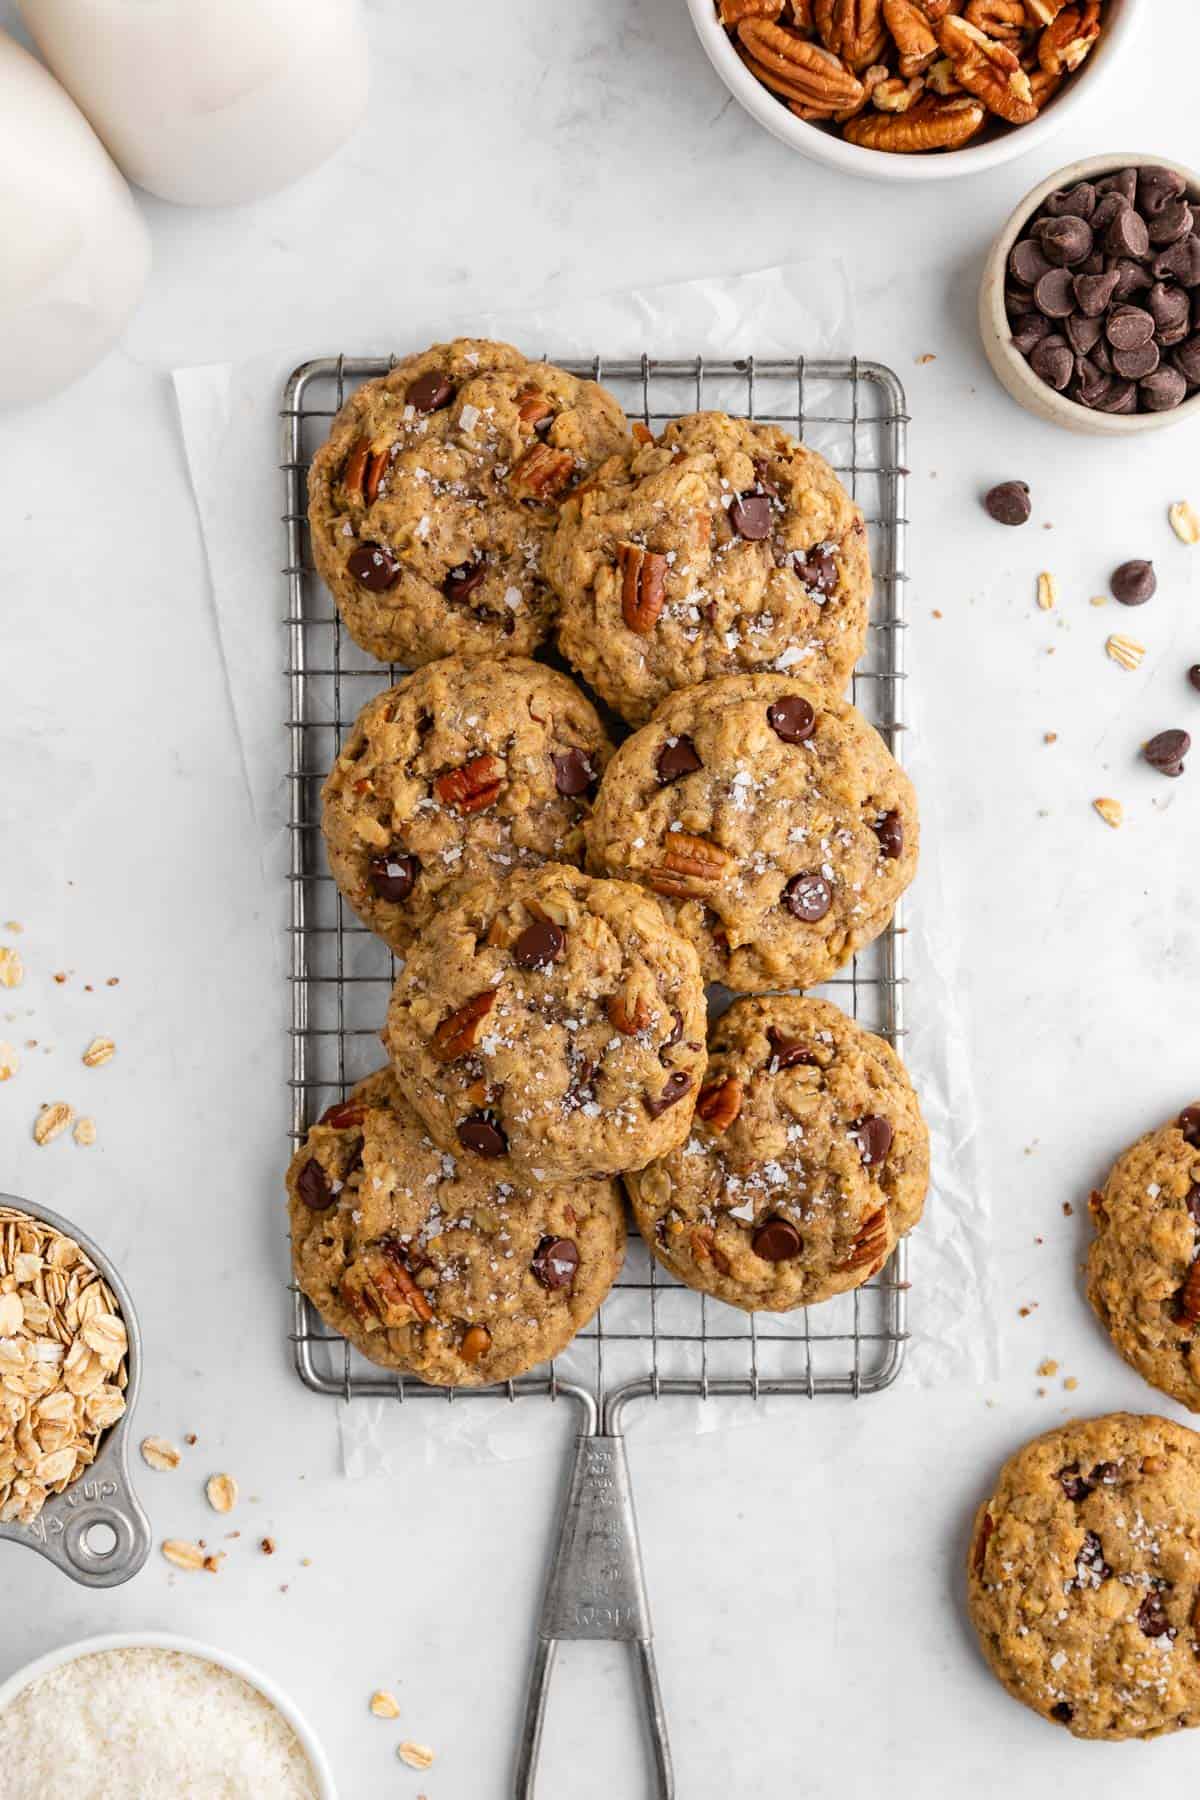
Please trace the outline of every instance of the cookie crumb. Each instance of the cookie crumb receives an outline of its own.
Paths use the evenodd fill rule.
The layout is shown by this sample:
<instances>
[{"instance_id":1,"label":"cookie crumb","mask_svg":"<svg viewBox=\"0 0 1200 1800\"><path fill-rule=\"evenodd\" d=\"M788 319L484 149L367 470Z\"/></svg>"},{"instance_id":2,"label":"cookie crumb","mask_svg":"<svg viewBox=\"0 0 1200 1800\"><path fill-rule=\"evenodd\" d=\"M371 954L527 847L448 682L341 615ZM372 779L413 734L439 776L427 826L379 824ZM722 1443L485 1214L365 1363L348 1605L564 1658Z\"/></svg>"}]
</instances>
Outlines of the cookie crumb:
<instances>
[{"instance_id":1,"label":"cookie crumb","mask_svg":"<svg viewBox=\"0 0 1200 1800\"><path fill-rule=\"evenodd\" d=\"M1073 1216L1074 1210L1072 1203L1065 1200L1062 1204L1062 1212L1064 1217L1069 1217Z\"/></svg>"},{"instance_id":2,"label":"cookie crumb","mask_svg":"<svg viewBox=\"0 0 1200 1800\"><path fill-rule=\"evenodd\" d=\"M1075 1391L1078 1387L1079 1383L1077 1378L1072 1376L1064 1379L1063 1386L1068 1391Z\"/></svg>"},{"instance_id":3,"label":"cookie crumb","mask_svg":"<svg viewBox=\"0 0 1200 1800\"><path fill-rule=\"evenodd\" d=\"M1043 742L1048 745L1052 744L1058 741L1058 733L1054 731L1048 731L1043 734Z\"/></svg>"},{"instance_id":4,"label":"cookie crumb","mask_svg":"<svg viewBox=\"0 0 1200 1800\"><path fill-rule=\"evenodd\" d=\"M927 366L937 360L936 353L925 352L916 358L917 366Z\"/></svg>"},{"instance_id":5,"label":"cookie crumb","mask_svg":"<svg viewBox=\"0 0 1200 1800\"><path fill-rule=\"evenodd\" d=\"M1058 1372L1059 1364L1053 1359L1046 1358L1038 1367L1036 1372L1039 1376L1047 1378L1053 1376Z\"/></svg>"},{"instance_id":6,"label":"cookie crumb","mask_svg":"<svg viewBox=\"0 0 1200 1800\"><path fill-rule=\"evenodd\" d=\"M23 932L24 928L22 923L16 920L8 920L4 922L4 929L10 933L19 935Z\"/></svg>"},{"instance_id":7,"label":"cookie crumb","mask_svg":"<svg viewBox=\"0 0 1200 1800\"><path fill-rule=\"evenodd\" d=\"M81 1147L91 1147L96 1143L97 1131L95 1120L89 1116L82 1116L76 1121L72 1135L75 1143Z\"/></svg>"},{"instance_id":8,"label":"cookie crumb","mask_svg":"<svg viewBox=\"0 0 1200 1800\"><path fill-rule=\"evenodd\" d=\"M931 616L935 619L941 620L944 616L942 611L940 609L934 608Z\"/></svg>"},{"instance_id":9,"label":"cookie crumb","mask_svg":"<svg viewBox=\"0 0 1200 1800\"><path fill-rule=\"evenodd\" d=\"M261 1539L259 1546L261 1552L266 1555L273 1555L277 1547L274 1539L268 1536Z\"/></svg>"},{"instance_id":10,"label":"cookie crumb","mask_svg":"<svg viewBox=\"0 0 1200 1800\"><path fill-rule=\"evenodd\" d=\"M1124 816L1122 803L1111 797L1101 797L1093 800L1092 805L1097 813L1110 828L1117 829L1122 825Z\"/></svg>"}]
</instances>

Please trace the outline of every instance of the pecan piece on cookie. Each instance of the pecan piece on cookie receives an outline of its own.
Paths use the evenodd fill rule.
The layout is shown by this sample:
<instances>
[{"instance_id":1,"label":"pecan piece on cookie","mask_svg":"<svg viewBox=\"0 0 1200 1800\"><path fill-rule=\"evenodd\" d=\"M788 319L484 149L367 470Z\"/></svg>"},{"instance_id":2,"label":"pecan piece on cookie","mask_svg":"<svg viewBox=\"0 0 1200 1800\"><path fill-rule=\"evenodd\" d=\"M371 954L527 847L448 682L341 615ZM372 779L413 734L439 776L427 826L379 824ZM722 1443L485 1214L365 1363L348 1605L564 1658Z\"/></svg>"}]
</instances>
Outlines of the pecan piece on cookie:
<instances>
[{"instance_id":1,"label":"pecan piece on cookie","mask_svg":"<svg viewBox=\"0 0 1200 1800\"><path fill-rule=\"evenodd\" d=\"M733 860L729 853L709 840L682 832L671 834L661 861L651 869L647 877L648 883L655 891L667 896L680 898L701 897L728 876Z\"/></svg>"},{"instance_id":2,"label":"pecan piece on cookie","mask_svg":"<svg viewBox=\"0 0 1200 1800\"><path fill-rule=\"evenodd\" d=\"M885 1259L890 1245L890 1234L887 1209L885 1205L870 1213L862 1220L848 1255L839 1267L849 1270L872 1265L880 1266Z\"/></svg>"},{"instance_id":3,"label":"pecan piece on cookie","mask_svg":"<svg viewBox=\"0 0 1200 1800\"><path fill-rule=\"evenodd\" d=\"M458 768L444 773L434 780L433 789L437 800L462 814L469 814L483 810L493 804L498 795L505 767L500 759L489 753L484 753L470 759Z\"/></svg>"},{"instance_id":4,"label":"pecan piece on cookie","mask_svg":"<svg viewBox=\"0 0 1200 1800\"><path fill-rule=\"evenodd\" d=\"M741 1110L743 1099L743 1084L736 1076L728 1076L702 1087L697 1104L697 1116L706 1123L714 1133L724 1133L736 1120Z\"/></svg>"},{"instance_id":5,"label":"pecan piece on cookie","mask_svg":"<svg viewBox=\"0 0 1200 1800\"><path fill-rule=\"evenodd\" d=\"M622 615L625 623L636 635L647 636L652 630L665 604L665 581L669 565L665 555L649 551L635 544L622 542L618 547L617 556L622 575Z\"/></svg>"},{"instance_id":6,"label":"pecan piece on cookie","mask_svg":"<svg viewBox=\"0 0 1200 1800\"><path fill-rule=\"evenodd\" d=\"M767 21L748 20L738 27L738 39L758 77L775 91L811 110L813 115L827 117L856 105L863 95L862 83L840 59L821 45L812 43L786 28Z\"/></svg>"},{"instance_id":7,"label":"pecan piece on cookie","mask_svg":"<svg viewBox=\"0 0 1200 1800\"><path fill-rule=\"evenodd\" d=\"M1017 126L1029 122L1038 115L1028 76L1014 52L962 18L951 14L936 27L941 50L953 61L955 76L964 89L981 101L989 111Z\"/></svg>"},{"instance_id":8,"label":"pecan piece on cookie","mask_svg":"<svg viewBox=\"0 0 1200 1800\"><path fill-rule=\"evenodd\" d=\"M543 501L555 501L571 482L575 467L574 458L570 451L557 449L539 440L524 452L511 469L508 483L510 491L519 497Z\"/></svg>"},{"instance_id":9,"label":"pecan piece on cookie","mask_svg":"<svg viewBox=\"0 0 1200 1800\"><path fill-rule=\"evenodd\" d=\"M378 498L383 474L388 462L390 453L387 447L375 449L366 438L360 438L353 444L343 467L342 482L348 496L359 499L369 507Z\"/></svg>"},{"instance_id":10,"label":"pecan piece on cookie","mask_svg":"<svg viewBox=\"0 0 1200 1800\"><path fill-rule=\"evenodd\" d=\"M955 149L968 142L984 125L986 110L976 99L966 97L945 99L926 96L902 114L870 112L848 122L844 134L849 141L867 148L904 153L915 153L939 149Z\"/></svg>"},{"instance_id":11,"label":"pecan piece on cookie","mask_svg":"<svg viewBox=\"0 0 1200 1800\"><path fill-rule=\"evenodd\" d=\"M816 28L825 47L857 72L880 60L887 46L887 33L883 22L882 0L814 0L813 14Z\"/></svg>"},{"instance_id":12,"label":"pecan piece on cookie","mask_svg":"<svg viewBox=\"0 0 1200 1800\"><path fill-rule=\"evenodd\" d=\"M466 1055L475 1047L483 1019L491 1012L496 1000L496 989L487 989L476 995L444 1018L435 1029L429 1045L433 1054L439 1061L450 1063Z\"/></svg>"},{"instance_id":13,"label":"pecan piece on cookie","mask_svg":"<svg viewBox=\"0 0 1200 1800\"><path fill-rule=\"evenodd\" d=\"M924 72L938 57L938 43L925 11L917 0L883 0L884 19L899 52L899 73L903 79L908 80Z\"/></svg>"}]
</instances>

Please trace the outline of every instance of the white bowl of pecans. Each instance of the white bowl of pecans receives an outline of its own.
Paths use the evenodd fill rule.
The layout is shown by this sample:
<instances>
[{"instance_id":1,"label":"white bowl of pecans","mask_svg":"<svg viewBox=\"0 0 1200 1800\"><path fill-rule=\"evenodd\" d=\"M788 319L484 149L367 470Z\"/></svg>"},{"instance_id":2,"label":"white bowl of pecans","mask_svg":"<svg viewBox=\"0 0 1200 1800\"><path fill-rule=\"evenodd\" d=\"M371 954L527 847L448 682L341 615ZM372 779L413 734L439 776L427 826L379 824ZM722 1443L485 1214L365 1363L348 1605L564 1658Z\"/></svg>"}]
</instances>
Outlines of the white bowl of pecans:
<instances>
[{"instance_id":1,"label":"white bowl of pecans","mask_svg":"<svg viewBox=\"0 0 1200 1800\"><path fill-rule=\"evenodd\" d=\"M737 101L771 133L807 157L856 175L892 180L946 179L994 167L1034 149L1060 129L1085 101L1094 99L1145 9L1135 0L686 0L695 29L712 64Z\"/></svg>"}]
</instances>

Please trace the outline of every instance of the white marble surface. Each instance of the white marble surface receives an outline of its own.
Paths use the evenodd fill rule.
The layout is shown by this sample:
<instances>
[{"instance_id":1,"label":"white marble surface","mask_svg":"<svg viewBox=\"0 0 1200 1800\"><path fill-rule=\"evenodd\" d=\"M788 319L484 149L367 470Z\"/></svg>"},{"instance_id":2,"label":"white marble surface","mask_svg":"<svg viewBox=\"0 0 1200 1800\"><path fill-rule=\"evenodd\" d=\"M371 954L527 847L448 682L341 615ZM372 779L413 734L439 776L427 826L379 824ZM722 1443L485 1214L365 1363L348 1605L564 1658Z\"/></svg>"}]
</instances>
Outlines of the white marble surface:
<instances>
[{"instance_id":1,"label":"white marble surface","mask_svg":"<svg viewBox=\"0 0 1200 1800\"><path fill-rule=\"evenodd\" d=\"M1151 730L1200 719L1183 670L1200 656L1200 558L1169 535L1166 504L1200 487L1194 427L1119 449L1064 437L1022 415L993 385L973 332L974 285L987 240L1011 204L1053 164L1041 156L962 187L903 192L844 182L788 155L729 103L693 42L681 0L609 0L605 6L469 0L455 9L372 8L377 80L368 123L336 161L285 195L239 212L185 212L147 201L156 265L142 312L109 362L58 401L1 424L0 917L23 920L28 984L0 1008L33 1009L0 1035L42 1042L0 1094L4 1185L63 1209L110 1246L138 1297L149 1351L140 1429L200 1438L182 1474L141 1480L158 1535L216 1535L200 1486L211 1469L232 1469L248 1497L223 1574L184 1578L157 1559L111 1596L89 1595L13 1546L1 1546L0 1677L43 1648L98 1630L160 1626L219 1642L268 1668L310 1713L332 1756L343 1794L490 1800L504 1795L568 1418L546 1416L544 1454L521 1463L413 1467L412 1478L346 1483L337 1473L327 1405L299 1390L282 1351L282 1239L274 1201L284 1116L278 982L268 957L257 857L166 370L270 350L280 367L344 344L405 347L471 307L761 266L827 247L850 262L861 352L893 362L912 400L913 707L935 774L971 971L963 994L984 1128L1005 1370L988 1392L910 1389L682 1444L630 1446L681 1796L904 1793L1108 1797L1187 1779L1195 1749L1181 1738L1142 1749L1077 1745L1011 1704L982 1668L962 1616L960 1566L970 1514L998 1462L1025 1436L1075 1411L1156 1405L1094 1329L1077 1287L1085 1195L1120 1145L1197 1094L1196 845L1200 768L1170 786L1135 761ZM582 1646L565 1655L548 1725L543 1796L640 1795L645 1776L622 1656ZM1052 150L1053 161L1122 145L1188 158L1196 131L1187 38L1190 0L1157 0L1123 88ZM1158 559L1160 595L1137 616L1087 607L1113 564L1134 553ZM37 1102L60 1096L96 1114L98 1146L34 1148L27 1131ZM977 493L1008 475L1034 484L1035 521L1018 535L989 524ZM1102 656L1104 636L1124 627L1150 646L1143 670L1126 675ZM423 1777L393 1760L400 1729L439 1752ZM76 1058L94 1029L117 1037L118 1059L87 1073ZM379 1685L400 1696L400 1728L370 1719L365 1699ZM264 519L264 607L277 606L275 521ZM1124 799L1128 824L1109 833L1088 806L1102 792ZM1060 579L1059 611L1037 613L1032 585L1042 567Z\"/></svg>"}]
</instances>

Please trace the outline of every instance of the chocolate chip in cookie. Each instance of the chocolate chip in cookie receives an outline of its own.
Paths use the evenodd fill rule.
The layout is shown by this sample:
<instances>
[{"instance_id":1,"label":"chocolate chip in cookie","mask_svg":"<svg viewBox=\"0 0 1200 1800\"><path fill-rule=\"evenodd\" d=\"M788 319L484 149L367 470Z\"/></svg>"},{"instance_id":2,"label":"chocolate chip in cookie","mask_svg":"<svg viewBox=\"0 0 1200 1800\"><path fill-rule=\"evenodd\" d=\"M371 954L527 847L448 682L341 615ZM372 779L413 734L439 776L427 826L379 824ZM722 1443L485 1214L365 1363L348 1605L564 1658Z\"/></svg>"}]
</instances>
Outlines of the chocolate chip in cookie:
<instances>
[{"instance_id":1,"label":"chocolate chip in cookie","mask_svg":"<svg viewBox=\"0 0 1200 1800\"><path fill-rule=\"evenodd\" d=\"M772 1217L757 1228L752 1239L753 1252L765 1261L776 1263L793 1259L800 1253L802 1246L801 1236L793 1224L781 1217Z\"/></svg>"},{"instance_id":2,"label":"chocolate chip in cookie","mask_svg":"<svg viewBox=\"0 0 1200 1800\"><path fill-rule=\"evenodd\" d=\"M457 1129L457 1135L464 1148L489 1159L504 1155L508 1147L506 1135L488 1114L477 1111L463 1119Z\"/></svg>"},{"instance_id":3,"label":"chocolate chip in cookie","mask_svg":"<svg viewBox=\"0 0 1200 1800\"><path fill-rule=\"evenodd\" d=\"M407 388L405 400L420 413L429 413L440 410L447 406L454 397L454 385L444 373L432 369L419 377Z\"/></svg>"},{"instance_id":4,"label":"chocolate chip in cookie","mask_svg":"<svg viewBox=\"0 0 1200 1800\"><path fill-rule=\"evenodd\" d=\"M512 952L514 960L519 966L527 970L546 970L562 956L566 943L566 934L555 922L548 920L536 920L523 931L514 943Z\"/></svg>"},{"instance_id":5,"label":"chocolate chip in cookie","mask_svg":"<svg viewBox=\"0 0 1200 1800\"><path fill-rule=\"evenodd\" d=\"M544 1288L553 1291L571 1286L578 1270L580 1259L578 1247L573 1240L561 1237L543 1237L538 1244L531 1262L532 1273Z\"/></svg>"},{"instance_id":6,"label":"chocolate chip in cookie","mask_svg":"<svg viewBox=\"0 0 1200 1800\"><path fill-rule=\"evenodd\" d=\"M390 850L369 860L368 869L372 891L379 899L392 904L402 903L411 893L421 866L416 857L401 850Z\"/></svg>"},{"instance_id":7,"label":"chocolate chip in cookie","mask_svg":"<svg viewBox=\"0 0 1200 1800\"><path fill-rule=\"evenodd\" d=\"M392 587L399 578L400 563L387 545L367 543L360 546L350 553L346 565L348 573L363 587L373 593L385 592Z\"/></svg>"},{"instance_id":8,"label":"chocolate chip in cookie","mask_svg":"<svg viewBox=\"0 0 1200 1800\"><path fill-rule=\"evenodd\" d=\"M691 738L685 735L668 738L656 760L656 767L660 783L666 785L702 768L702 761Z\"/></svg>"},{"instance_id":9,"label":"chocolate chip in cookie","mask_svg":"<svg viewBox=\"0 0 1200 1800\"><path fill-rule=\"evenodd\" d=\"M816 717L814 707L800 695L791 695L772 702L767 709L768 722L775 733L783 742L794 744L805 741L811 737L815 729Z\"/></svg>"},{"instance_id":10,"label":"chocolate chip in cookie","mask_svg":"<svg viewBox=\"0 0 1200 1800\"><path fill-rule=\"evenodd\" d=\"M794 876L785 886L782 897L783 903L794 916L806 923L817 923L826 916L832 903L832 889L825 877L817 872L806 872Z\"/></svg>"}]
</instances>

